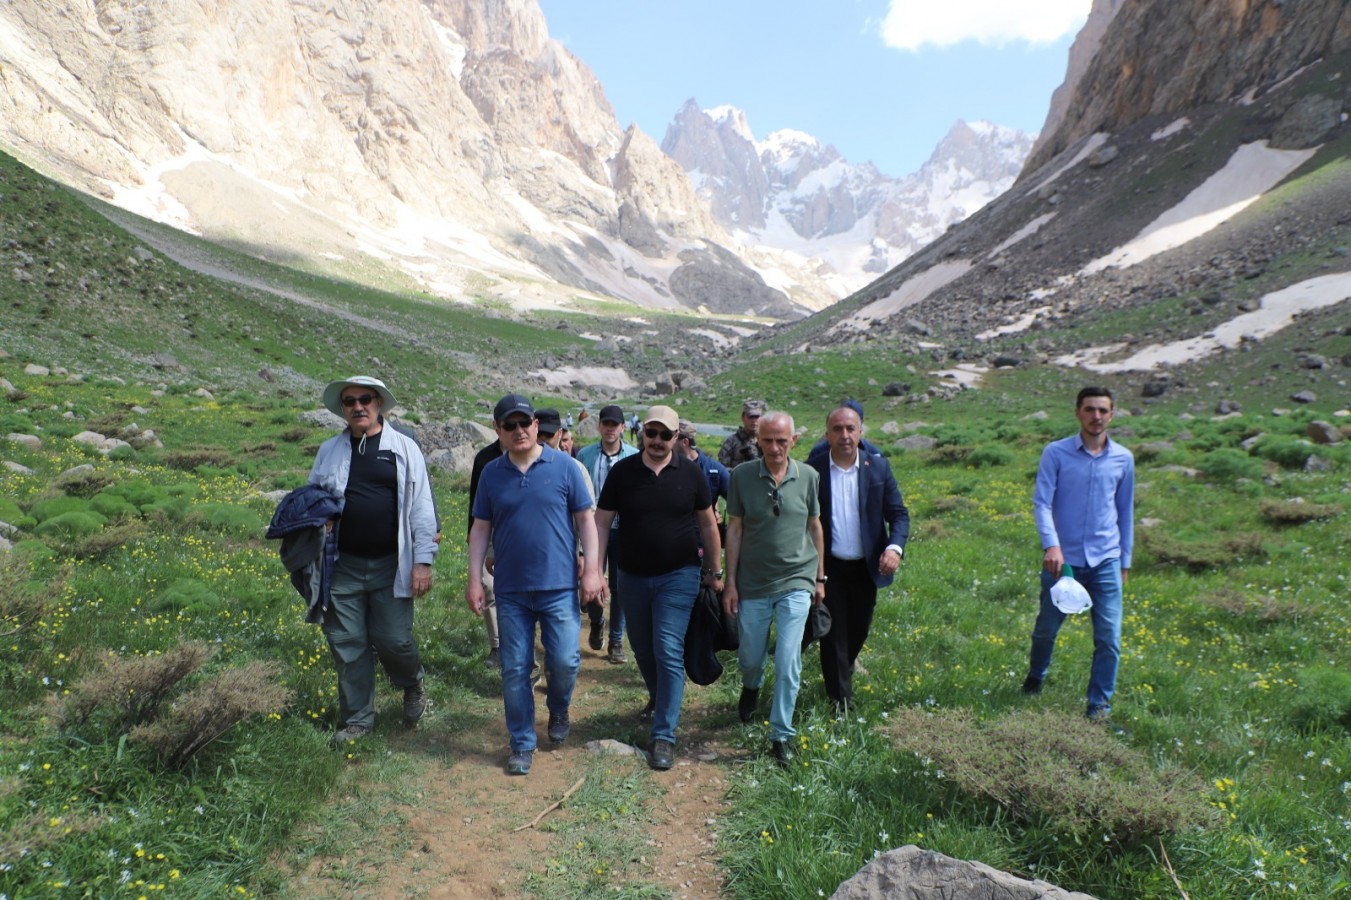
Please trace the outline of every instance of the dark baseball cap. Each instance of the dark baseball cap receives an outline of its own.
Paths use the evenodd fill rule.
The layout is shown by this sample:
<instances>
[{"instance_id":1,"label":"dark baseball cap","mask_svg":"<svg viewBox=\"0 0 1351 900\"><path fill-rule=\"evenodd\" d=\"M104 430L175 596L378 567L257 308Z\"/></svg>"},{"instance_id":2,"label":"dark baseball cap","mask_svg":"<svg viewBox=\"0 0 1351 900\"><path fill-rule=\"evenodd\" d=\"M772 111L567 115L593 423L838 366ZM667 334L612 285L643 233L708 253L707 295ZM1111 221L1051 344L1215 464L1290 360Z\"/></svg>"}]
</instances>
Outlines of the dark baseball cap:
<instances>
[{"instance_id":1,"label":"dark baseball cap","mask_svg":"<svg viewBox=\"0 0 1351 900\"><path fill-rule=\"evenodd\" d=\"M625 421L625 417L620 406L611 404L604 407L600 410L598 417L599 421L604 422L615 422L623 424Z\"/></svg>"},{"instance_id":2,"label":"dark baseball cap","mask_svg":"<svg viewBox=\"0 0 1351 900\"><path fill-rule=\"evenodd\" d=\"M544 437L548 437L558 432L561 427L561 415L556 409L548 408L542 408L536 411L535 417L538 422L538 433Z\"/></svg>"},{"instance_id":3,"label":"dark baseball cap","mask_svg":"<svg viewBox=\"0 0 1351 900\"><path fill-rule=\"evenodd\" d=\"M511 414L522 414L531 419L535 419L535 411L530 401L524 396L517 394L508 394L499 401L494 409L493 418L496 423L503 423Z\"/></svg>"}]
</instances>

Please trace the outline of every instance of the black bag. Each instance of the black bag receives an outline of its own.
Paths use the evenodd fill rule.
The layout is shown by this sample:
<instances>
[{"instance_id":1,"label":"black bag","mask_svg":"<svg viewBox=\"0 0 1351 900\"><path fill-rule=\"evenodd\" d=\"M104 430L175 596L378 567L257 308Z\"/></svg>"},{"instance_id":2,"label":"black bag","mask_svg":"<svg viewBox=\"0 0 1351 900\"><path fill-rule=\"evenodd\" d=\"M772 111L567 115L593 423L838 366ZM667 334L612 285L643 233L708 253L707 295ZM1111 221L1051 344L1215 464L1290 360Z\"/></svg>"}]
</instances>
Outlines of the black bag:
<instances>
[{"instance_id":1,"label":"black bag","mask_svg":"<svg viewBox=\"0 0 1351 900\"><path fill-rule=\"evenodd\" d=\"M706 686L714 683L722 675L723 667L716 654L720 650L736 650L739 646L738 622L736 616L728 616L724 613L720 596L708 586L702 586L696 598L685 640L684 659L686 673L693 683Z\"/></svg>"},{"instance_id":2,"label":"black bag","mask_svg":"<svg viewBox=\"0 0 1351 900\"><path fill-rule=\"evenodd\" d=\"M831 616L824 603L811 606L804 628L802 643L803 651L814 642L824 637L831 629Z\"/></svg>"}]
</instances>

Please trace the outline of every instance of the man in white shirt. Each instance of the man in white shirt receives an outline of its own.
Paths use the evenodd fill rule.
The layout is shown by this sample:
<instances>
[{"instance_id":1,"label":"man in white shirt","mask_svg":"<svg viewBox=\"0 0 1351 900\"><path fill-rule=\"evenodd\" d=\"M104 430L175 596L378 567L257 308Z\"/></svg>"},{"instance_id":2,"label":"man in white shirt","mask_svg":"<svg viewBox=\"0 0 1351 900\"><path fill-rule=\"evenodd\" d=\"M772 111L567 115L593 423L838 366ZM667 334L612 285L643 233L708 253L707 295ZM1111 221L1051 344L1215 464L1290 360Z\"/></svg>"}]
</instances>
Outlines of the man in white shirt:
<instances>
[{"instance_id":1,"label":"man in white shirt","mask_svg":"<svg viewBox=\"0 0 1351 900\"><path fill-rule=\"evenodd\" d=\"M909 531L909 514L886 457L861 449L862 419L852 407L842 406L828 414L826 435L830 451L809 462L819 473L821 520L824 534L826 587L825 602L831 616L831 630L821 641L821 662L826 692L836 713L843 712L852 702L852 676L858 656L870 630L878 589L890 585L901 561Z\"/></svg>"}]
</instances>

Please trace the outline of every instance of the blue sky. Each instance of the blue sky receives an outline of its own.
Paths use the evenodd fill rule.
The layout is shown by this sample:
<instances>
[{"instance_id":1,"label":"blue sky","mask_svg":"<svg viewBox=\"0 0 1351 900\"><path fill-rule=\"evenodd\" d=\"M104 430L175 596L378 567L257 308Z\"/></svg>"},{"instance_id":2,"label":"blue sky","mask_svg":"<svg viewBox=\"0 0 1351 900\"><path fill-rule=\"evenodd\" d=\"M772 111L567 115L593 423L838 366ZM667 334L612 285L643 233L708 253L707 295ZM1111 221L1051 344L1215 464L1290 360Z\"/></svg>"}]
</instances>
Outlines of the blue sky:
<instances>
[{"instance_id":1,"label":"blue sky","mask_svg":"<svg viewBox=\"0 0 1351 900\"><path fill-rule=\"evenodd\" d=\"M623 128L633 122L660 142L675 112L692 96L704 109L726 104L742 108L757 140L780 128L795 128L833 144L852 162L872 161L887 175L902 176L917 170L956 120L986 120L1032 132L1042 127L1052 91L1064 80L1069 45L1087 17L1090 0L682 0L539 0L551 34L596 72Z\"/></svg>"}]
</instances>

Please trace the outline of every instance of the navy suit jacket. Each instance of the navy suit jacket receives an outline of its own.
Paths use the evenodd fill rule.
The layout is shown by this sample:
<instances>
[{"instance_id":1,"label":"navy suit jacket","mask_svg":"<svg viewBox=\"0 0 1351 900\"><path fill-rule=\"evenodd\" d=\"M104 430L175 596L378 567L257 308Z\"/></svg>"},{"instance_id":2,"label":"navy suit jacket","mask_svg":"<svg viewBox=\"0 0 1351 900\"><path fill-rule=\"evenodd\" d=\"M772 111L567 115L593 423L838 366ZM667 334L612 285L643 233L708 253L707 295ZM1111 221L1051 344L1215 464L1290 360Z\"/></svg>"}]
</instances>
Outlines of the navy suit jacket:
<instances>
[{"instance_id":1,"label":"navy suit jacket","mask_svg":"<svg viewBox=\"0 0 1351 900\"><path fill-rule=\"evenodd\" d=\"M865 561L874 583L880 588L890 585L894 576L882 576L879 571L880 557L889 543L905 548L909 530L909 515L887 459L878 453L871 453L859 448L859 520ZM824 535L824 547L827 557L831 554L833 509L831 493L830 456L828 452L808 462L819 472L820 518Z\"/></svg>"}]
</instances>

